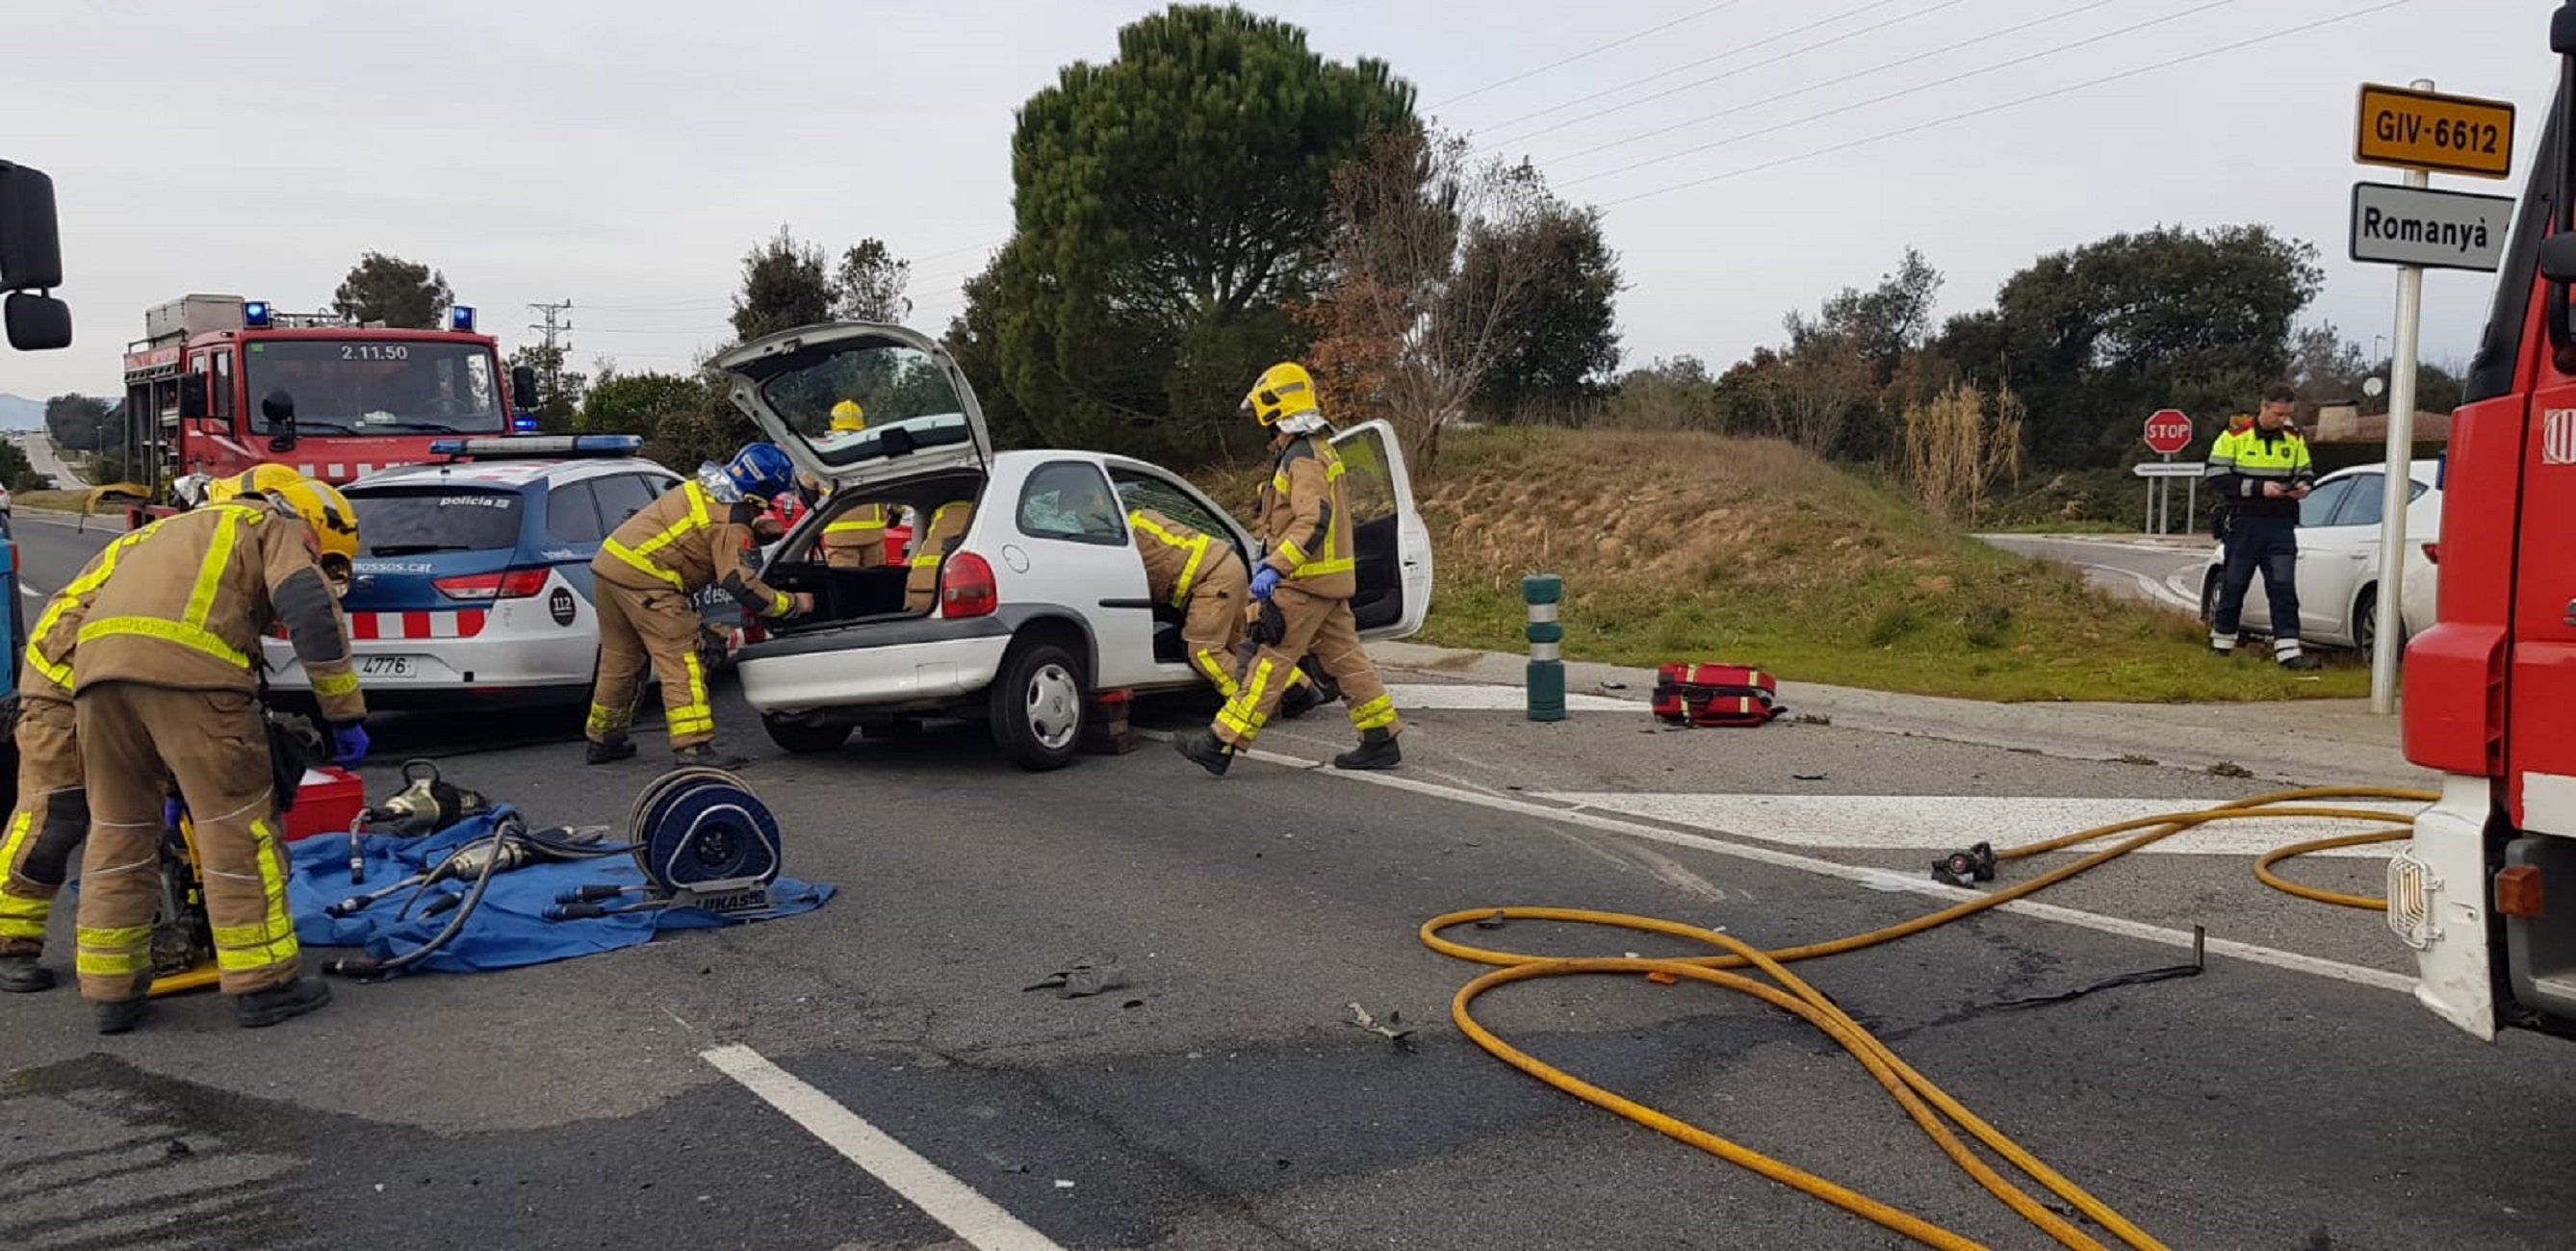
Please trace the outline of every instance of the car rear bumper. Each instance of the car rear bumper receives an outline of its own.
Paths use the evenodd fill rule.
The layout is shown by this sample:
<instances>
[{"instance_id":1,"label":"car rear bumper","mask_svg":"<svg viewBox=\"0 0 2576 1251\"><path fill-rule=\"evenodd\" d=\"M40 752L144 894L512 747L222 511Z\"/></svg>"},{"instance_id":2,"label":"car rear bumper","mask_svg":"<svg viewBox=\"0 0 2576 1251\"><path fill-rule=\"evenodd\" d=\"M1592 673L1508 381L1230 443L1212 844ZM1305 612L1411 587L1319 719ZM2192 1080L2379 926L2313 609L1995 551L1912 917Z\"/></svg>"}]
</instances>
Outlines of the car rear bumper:
<instances>
[{"instance_id":1,"label":"car rear bumper","mask_svg":"<svg viewBox=\"0 0 2576 1251\"><path fill-rule=\"evenodd\" d=\"M519 692L534 689L587 692L595 673L596 635L564 631L548 635L516 635L489 632L471 639L445 638L354 641L351 646L362 689L370 706L392 707L425 702L444 702L465 694ZM287 640L264 640L274 690L309 691L311 683Z\"/></svg>"},{"instance_id":2,"label":"car rear bumper","mask_svg":"<svg viewBox=\"0 0 2576 1251\"><path fill-rule=\"evenodd\" d=\"M880 623L768 640L744 647L735 659L746 701L762 713L791 713L830 708L881 706L935 706L979 693L992 684L1013 639L1009 626L993 617L951 622L934 618Z\"/></svg>"}]
</instances>

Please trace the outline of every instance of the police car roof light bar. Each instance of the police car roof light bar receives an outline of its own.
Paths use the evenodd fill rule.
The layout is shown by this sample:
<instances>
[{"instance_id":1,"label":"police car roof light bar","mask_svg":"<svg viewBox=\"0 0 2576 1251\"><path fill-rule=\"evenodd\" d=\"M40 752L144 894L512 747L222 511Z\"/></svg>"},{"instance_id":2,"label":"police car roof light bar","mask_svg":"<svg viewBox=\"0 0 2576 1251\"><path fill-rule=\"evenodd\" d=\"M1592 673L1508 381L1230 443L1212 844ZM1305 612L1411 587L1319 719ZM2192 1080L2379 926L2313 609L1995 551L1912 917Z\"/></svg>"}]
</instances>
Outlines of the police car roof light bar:
<instances>
[{"instance_id":1,"label":"police car roof light bar","mask_svg":"<svg viewBox=\"0 0 2576 1251\"><path fill-rule=\"evenodd\" d=\"M639 453L644 441L639 435L575 435L569 436L447 438L434 440L429 445L430 454L458 458L471 457L488 460L551 457L604 457L631 456Z\"/></svg>"}]
</instances>

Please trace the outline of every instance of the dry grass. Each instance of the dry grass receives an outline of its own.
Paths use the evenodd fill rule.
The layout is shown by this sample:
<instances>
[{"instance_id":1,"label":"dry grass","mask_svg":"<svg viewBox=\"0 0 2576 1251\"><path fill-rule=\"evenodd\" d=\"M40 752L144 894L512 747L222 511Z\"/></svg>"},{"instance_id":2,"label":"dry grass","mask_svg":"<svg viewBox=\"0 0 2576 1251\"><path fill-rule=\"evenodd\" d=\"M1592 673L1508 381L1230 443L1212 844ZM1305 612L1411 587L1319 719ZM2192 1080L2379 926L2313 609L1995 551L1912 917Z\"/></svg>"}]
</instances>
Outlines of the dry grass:
<instances>
[{"instance_id":1,"label":"dry grass","mask_svg":"<svg viewBox=\"0 0 2576 1251\"><path fill-rule=\"evenodd\" d=\"M1758 664L1785 678L1908 692L2013 700L2187 701L2365 694L2367 669L2339 668L2303 679L2251 661L2225 667L2206 656L2203 630L2186 615L2107 597L2067 570L2001 552L1786 443L1689 433L1498 429L1450 435L1437 478L1414 486L1434 535L1438 588L1424 642L1512 651L1523 649L1520 577L1545 571L1565 578L1567 657L1635 665L1691 660ZM1255 474L1237 470L1207 479L1229 508L1250 500Z\"/></svg>"}]
</instances>

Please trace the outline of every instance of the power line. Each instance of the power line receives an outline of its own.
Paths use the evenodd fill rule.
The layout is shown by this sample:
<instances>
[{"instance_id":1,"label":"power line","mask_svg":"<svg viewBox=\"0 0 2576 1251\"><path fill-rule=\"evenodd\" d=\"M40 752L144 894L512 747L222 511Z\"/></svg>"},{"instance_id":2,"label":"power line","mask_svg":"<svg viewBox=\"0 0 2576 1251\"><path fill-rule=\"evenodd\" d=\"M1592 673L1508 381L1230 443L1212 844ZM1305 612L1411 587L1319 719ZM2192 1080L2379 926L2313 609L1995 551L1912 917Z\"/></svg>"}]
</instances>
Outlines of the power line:
<instances>
[{"instance_id":1,"label":"power line","mask_svg":"<svg viewBox=\"0 0 2576 1251\"><path fill-rule=\"evenodd\" d=\"M1762 47L1896 3L1902 0L1873 0L1869 3L1749 44L1691 62L1637 80L1517 117L1489 128L1496 131L1634 89L1689 70L1727 60ZM1881 22L1740 68L1737 73L1767 66L1837 43L1890 28L1965 0L1946 0L1929 8ZM1519 136L1499 140L1485 146L1522 143L1530 139L1713 82L1727 75L1716 75Z\"/></svg>"},{"instance_id":2,"label":"power line","mask_svg":"<svg viewBox=\"0 0 2576 1251\"><path fill-rule=\"evenodd\" d=\"M528 328L542 331L547 373L545 395L551 399L562 395L562 363L570 348L569 342L558 348L558 337L572 329L568 315L573 303L569 299L556 303L533 303L527 306L544 317L542 327L532 324Z\"/></svg>"},{"instance_id":3,"label":"power line","mask_svg":"<svg viewBox=\"0 0 2576 1251\"><path fill-rule=\"evenodd\" d=\"M1572 179L1559 186L1571 186L1652 166L1759 137L1985 75L2192 16L2234 3L2234 0L2209 0L2194 7L2020 56L1930 82L1892 92L1723 139ZM1636 136L1553 159L1571 160L1650 136ZM1752 107L1748 105L1663 128L1650 134L1664 133Z\"/></svg>"},{"instance_id":4,"label":"power line","mask_svg":"<svg viewBox=\"0 0 2576 1251\"><path fill-rule=\"evenodd\" d=\"M2341 23L2406 5L2412 0L2387 0L2377 5L2313 21L2231 43L2016 99L1817 149L1674 184L1601 203L1604 209L1800 162L2062 96Z\"/></svg>"},{"instance_id":5,"label":"power line","mask_svg":"<svg viewBox=\"0 0 2576 1251\"><path fill-rule=\"evenodd\" d=\"M1435 103L1430 108L1437 109L1581 60L1734 6L1743 0L1723 0L1717 3L1655 26L1524 72L1518 73Z\"/></svg>"}]
</instances>

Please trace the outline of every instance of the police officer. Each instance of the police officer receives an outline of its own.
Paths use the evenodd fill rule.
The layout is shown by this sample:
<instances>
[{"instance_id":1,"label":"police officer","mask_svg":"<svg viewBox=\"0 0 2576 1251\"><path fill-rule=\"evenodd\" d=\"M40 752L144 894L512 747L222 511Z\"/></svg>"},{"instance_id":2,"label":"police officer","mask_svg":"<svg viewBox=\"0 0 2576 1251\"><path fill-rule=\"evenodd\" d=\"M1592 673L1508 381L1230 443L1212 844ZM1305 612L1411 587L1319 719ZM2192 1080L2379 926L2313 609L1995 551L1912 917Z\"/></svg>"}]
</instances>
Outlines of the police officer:
<instances>
[{"instance_id":1,"label":"police officer","mask_svg":"<svg viewBox=\"0 0 2576 1251\"><path fill-rule=\"evenodd\" d=\"M1233 755L1249 748L1260 730L1278 710L1300 657L1311 651L1323 672L1340 686L1361 745L1334 758L1337 769L1384 769L1400 763L1399 720L1389 695L1360 644L1349 600L1356 592L1352 524L1341 478L1344 472L1307 371L1291 361L1267 369L1244 399L1244 411L1262 426L1273 429L1274 472L1260 494L1260 528L1268 552L1249 582L1250 595L1278 609L1279 637L1266 640L1238 678L1238 689L1219 712L1210 730L1174 739L1177 750L1215 775L1225 773Z\"/></svg>"},{"instance_id":2,"label":"police officer","mask_svg":"<svg viewBox=\"0 0 2576 1251\"><path fill-rule=\"evenodd\" d=\"M2320 662L2302 652L2298 598L2295 584L2300 503L2311 491L2316 477L2306 443L2291 422L2295 393L2285 385L2268 388L2250 428L2232 429L2215 442L2206 469L2213 493L2228 511L2221 590L2212 621L2211 645L2216 656L2231 657L2237 648L2243 602L2258 569L2264 579L2276 660L2290 670L2314 670Z\"/></svg>"},{"instance_id":3,"label":"police officer","mask_svg":"<svg viewBox=\"0 0 2576 1251\"><path fill-rule=\"evenodd\" d=\"M255 669L265 633L282 624L311 680L339 762L354 765L366 755L365 710L337 600L358 549L357 515L337 489L301 479L263 494L244 494L161 520L140 537L128 536L82 614L72 675L78 748L91 812L75 928L81 996L93 1002L100 1033L121 1033L138 1023L152 976L151 922L160 897L159 845L168 821L159 780L169 777L194 820L195 843L221 984L244 1027L272 1025L328 1002L328 988L301 975L300 951L287 901L288 858L279 841L278 802Z\"/></svg>"},{"instance_id":4,"label":"police officer","mask_svg":"<svg viewBox=\"0 0 2576 1251\"><path fill-rule=\"evenodd\" d=\"M698 645L702 625L692 597L709 586L718 586L745 608L772 620L813 611L813 595L778 591L759 580L750 568L764 501L791 489L794 468L781 448L766 442L747 445L725 466L710 465L625 521L604 543L592 566L600 648L594 693L586 728L586 762L597 765L633 757L637 750L629 735L641 676L648 659L662 687L668 739L679 764L730 767L744 760L716 752L714 719Z\"/></svg>"}]
</instances>

